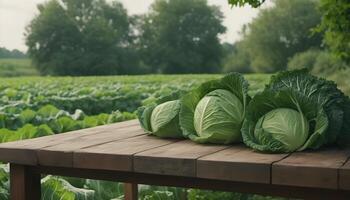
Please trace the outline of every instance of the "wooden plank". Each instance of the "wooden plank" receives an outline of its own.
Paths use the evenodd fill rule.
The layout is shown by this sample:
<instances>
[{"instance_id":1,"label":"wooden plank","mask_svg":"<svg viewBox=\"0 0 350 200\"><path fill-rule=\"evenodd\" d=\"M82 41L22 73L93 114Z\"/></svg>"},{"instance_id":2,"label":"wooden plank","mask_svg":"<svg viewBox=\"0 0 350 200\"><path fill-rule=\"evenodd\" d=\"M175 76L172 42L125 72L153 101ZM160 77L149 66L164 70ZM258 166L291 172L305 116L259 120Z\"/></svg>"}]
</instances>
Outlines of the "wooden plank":
<instances>
[{"instance_id":1,"label":"wooden plank","mask_svg":"<svg viewBox=\"0 0 350 200\"><path fill-rule=\"evenodd\" d=\"M272 184L295 186L306 187L314 187L321 188L338 189L338 169L344 164L347 159L349 154L349 150L340 150L333 148L330 149L328 149L313 151L297 152L292 154L288 157L280 161L273 164L272 169Z\"/></svg>"},{"instance_id":2,"label":"wooden plank","mask_svg":"<svg viewBox=\"0 0 350 200\"><path fill-rule=\"evenodd\" d=\"M350 190L350 162L349 160L338 170L339 176L339 189L346 190Z\"/></svg>"},{"instance_id":3,"label":"wooden plank","mask_svg":"<svg viewBox=\"0 0 350 200\"><path fill-rule=\"evenodd\" d=\"M241 145L237 145L200 158L199 158L197 162L197 177L204 178L222 180L236 181L256 183L264 183L269 184L271 181L271 164L282 159L288 155L286 154L266 154L255 152L248 148Z\"/></svg>"},{"instance_id":4,"label":"wooden plank","mask_svg":"<svg viewBox=\"0 0 350 200\"><path fill-rule=\"evenodd\" d=\"M192 177L196 176L196 160L201 157L221 150L229 147L228 146L208 145L209 144L204 145L198 144L188 140L182 141L171 144L139 153L134 155L134 170L135 172L155 174L159 174L181 176L187 176Z\"/></svg>"},{"instance_id":5,"label":"wooden plank","mask_svg":"<svg viewBox=\"0 0 350 200\"><path fill-rule=\"evenodd\" d=\"M74 167L78 168L97 169L113 170L128 171L132 171L133 167L133 155L139 152L166 145L177 141L179 140L167 139L162 139L152 136L142 135L144 136L140 136L131 138L103 144L87 148L80 149L74 152Z\"/></svg>"},{"instance_id":6,"label":"wooden plank","mask_svg":"<svg viewBox=\"0 0 350 200\"><path fill-rule=\"evenodd\" d=\"M126 127L111 131L103 133L85 136L66 141L59 144L39 149L37 152L38 162L39 165L52 166L69 167L73 167L73 152L81 149L98 145L106 143L124 139L146 134L140 126L132 126L130 127Z\"/></svg>"},{"instance_id":7,"label":"wooden plank","mask_svg":"<svg viewBox=\"0 0 350 200\"><path fill-rule=\"evenodd\" d=\"M40 174L35 172L28 167L23 165L10 164L10 182L11 200L29 200L40 199L41 195Z\"/></svg>"},{"instance_id":8,"label":"wooden plank","mask_svg":"<svg viewBox=\"0 0 350 200\"><path fill-rule=\"evenodd\" d=\"M217 190L231 192L235 192L273 196L278 196L291 198L304 199L327 200L350 200L350 191L319 188L302 187L266 184L240 182L228 181L209 179L205 179L194 177L170 176L166 175L149 174L119 171L82 169L76 168L43 167L40 167L40 172L44 174L50 174L62 176L69 176L92 179L104 180L151 185L182 187L203 189L208 190Z\"/></svg>"},{"instance_id":9,"label":"wooden plank","mask_svg":"<svg viewBox=\"0 0 350 200\"><path fill-rule=\"evenodd\" d=\"M124 183L124 200L138 200L138 185L133 183Z\"/></svg>"},{"instance_id":10,"label":"wooden plank","mask_svg":"<svg viewBox=\"0 0 350 200\"><path fill-rule=\"evenodd\" d=\"M36 150L46 147L59 144L69 140L73 140L80 137L91 135L100 134L100 133L114 131L122 128L134 126L139 126L139 122L136 120L127 121L113 124L106 125L85 129L64 133L32 139L18 141L5 143L0 144L0 160L4 162L8 162L27 165L36 165L37 161Z\"/></svg>"}]
</instances>

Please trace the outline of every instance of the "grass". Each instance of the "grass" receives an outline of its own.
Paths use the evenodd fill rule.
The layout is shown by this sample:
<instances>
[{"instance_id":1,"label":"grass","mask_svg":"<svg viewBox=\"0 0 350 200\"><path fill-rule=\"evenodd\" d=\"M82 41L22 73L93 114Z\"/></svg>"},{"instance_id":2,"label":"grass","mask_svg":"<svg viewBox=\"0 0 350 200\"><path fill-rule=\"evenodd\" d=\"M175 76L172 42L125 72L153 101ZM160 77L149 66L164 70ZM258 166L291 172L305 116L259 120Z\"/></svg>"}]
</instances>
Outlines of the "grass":
<instances>
[{"instance_id":1,"label":"grass","mask_svg":"<svg viewBox=\"0 0 350 200\"><path fill-rule=\"evenodd\" d=\"M0 59L0 76L3 77L25 76L35 76L39 74L37 70L31 65L31 63L30 59Z\"/></svg>"}]
</instances>

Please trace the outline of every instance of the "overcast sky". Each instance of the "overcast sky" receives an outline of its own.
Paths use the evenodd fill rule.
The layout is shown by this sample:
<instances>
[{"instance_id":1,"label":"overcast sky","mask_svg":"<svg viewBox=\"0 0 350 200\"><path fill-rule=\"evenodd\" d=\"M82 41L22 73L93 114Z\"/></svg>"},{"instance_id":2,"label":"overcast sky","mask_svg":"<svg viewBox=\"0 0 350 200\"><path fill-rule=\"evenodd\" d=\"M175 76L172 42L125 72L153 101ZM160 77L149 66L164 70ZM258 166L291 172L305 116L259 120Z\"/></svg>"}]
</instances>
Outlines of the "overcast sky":
<instances>
[{"instance_id":1,"label":"overcast sky","mask_svg":"<svg viewBox=\"0 0 350 200\"><path fill-rule=\"evenodd\" d=\"M9 49L19 49L23 51L27 49L24 42L24 38L23 34L26 26L38 12L36 6L39 3L45 2L47 0L0 0L0 47L5 47ZM250 22L257 14L258 10L248 6L240 8L231 7L227 4L227 0L208 0L209 5L219 5L225 17L224 24L227 28L227 32L221 36L221 41L233 42L239 39L239 32L243 24ZM141 14L147 12L150 5L154 0L120 0L128 10L129 14Z\"/></svg>"}]
</instances>

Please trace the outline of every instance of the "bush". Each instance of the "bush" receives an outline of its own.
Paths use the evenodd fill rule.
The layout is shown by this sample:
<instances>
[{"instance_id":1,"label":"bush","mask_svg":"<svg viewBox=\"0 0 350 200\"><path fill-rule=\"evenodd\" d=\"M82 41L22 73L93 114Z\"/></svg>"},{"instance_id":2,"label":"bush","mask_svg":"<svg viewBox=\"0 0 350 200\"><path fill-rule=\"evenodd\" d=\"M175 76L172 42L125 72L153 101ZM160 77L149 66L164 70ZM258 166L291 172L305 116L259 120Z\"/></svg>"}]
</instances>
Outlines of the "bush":
<instances>
[{"instance_id":1,"label":"bush","mask_svg":"<svg viewBox=\"0 0 350 200\"><path fill-rule=\"evenodd\" d=\"M321 51L317 49L312 49L305 52L299 53L294 56L289 60L288 65L288 70L293 70L297 69L306 68L310 70L311 71L314 66L315 62Z\"/></svg>"},{"instance_id":2,"label":"bush","mask_svg":"<svg viewBox=\"0 0 350 200\"><path fill-rule=\"evenodd\" d=\"M245 49L244 44L241 42L237 42L235 45L235 49L229 54L224 58L223 63L223 72L227 73L228 72L234 72L247 73L252 72L251 67L250 57L248 53Z\"/></svg>"},{"instance_id":3,"label":"bush","mask_svg":"<svg viewBox=\"0 0 350 200\"><path fill-rule=\"evenodd\" d=\"M293 58L289 60L288 65L288 69L291 70L296 69L307 68L311 73L316 75L323 76L328 75L337 71L340 69L342 69L346 66L344 62L337 58L332 54L327 51L323 51L315 49L310 49L310 50L300 53L296 54Z\"/></svg>"},{"instance_id":4,"label":"bush","mask_svg":"<svg viewBox=\"0 0 350 200\"><path fill-rule=\"evenodd\" d=\"M345 64L344 62L334 56L335 55L328 52L321 52L317 58L314 64L314 66L311 72L314 74L319 75L327 75L335 72L341 69L344 69L346 65Z\"/></svg>"}]
</instances>

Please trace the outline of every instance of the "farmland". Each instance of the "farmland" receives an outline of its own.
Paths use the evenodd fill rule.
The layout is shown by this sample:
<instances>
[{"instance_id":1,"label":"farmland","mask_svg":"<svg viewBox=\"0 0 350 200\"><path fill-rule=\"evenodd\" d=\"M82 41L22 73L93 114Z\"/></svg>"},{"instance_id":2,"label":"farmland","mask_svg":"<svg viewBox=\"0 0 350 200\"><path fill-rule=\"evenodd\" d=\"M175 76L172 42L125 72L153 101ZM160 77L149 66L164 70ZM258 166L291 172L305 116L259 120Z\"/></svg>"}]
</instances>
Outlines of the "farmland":
<instances>
[{"instance_id":1,"label":"farmland","mask_svg":"<svg viewBox=\"0 0 350 200\"><path fill-rule=\"evenodd\" d=\"M136 110L139 106L150 104L158 98L165 96L177 91L187 91L205 81L220 77L222 75L150 75L146 76L116 76L94 77L34 77L12 78L2 78L0 86L0 142L6 142L55 134L117 122L136 118ZM87 180L57 177L48 176L43 179L42 183L44 199L85 199L111 199L123 196L121 184L102 181ZM141 186L140 197L150 199L180 199L185 194L190 199L206 199L202 196L213 196L212 199L264 199L266 198L238 194L224 193L212 193L196 190L187 190L178 188ZM256 74L246 76L250 84L250 94L253 95L264 87L270 75ZM8 198L8 167L5 163L0 166L0 200ZM340 78L340 86L345 91L349 91L347 87L348 83L347 77L333 76L334 80Z\"/></svg>"},{"instance_id":2,"label":"farmland","mask_svg":"<svg viewBox=\"0 0 350 200\"><path fill-rule=\"evenodd\" d=\"M29 59L17 59L5 58L1 58L0 61L0 76L3 77L25 76L32 76L37 75L39 74L35 67L34 68L31 64L31 60Z\"/></svg>"}]
</instances>

